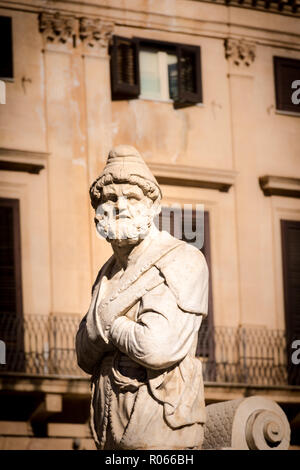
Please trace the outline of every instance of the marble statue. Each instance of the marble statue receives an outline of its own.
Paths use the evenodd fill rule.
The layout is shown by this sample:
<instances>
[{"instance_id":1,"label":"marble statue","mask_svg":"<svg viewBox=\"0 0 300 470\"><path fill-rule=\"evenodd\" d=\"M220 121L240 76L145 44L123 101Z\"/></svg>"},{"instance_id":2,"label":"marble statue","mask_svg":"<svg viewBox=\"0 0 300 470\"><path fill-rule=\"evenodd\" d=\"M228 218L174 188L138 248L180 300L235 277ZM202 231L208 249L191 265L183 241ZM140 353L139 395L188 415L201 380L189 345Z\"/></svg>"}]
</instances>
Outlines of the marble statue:
<instances>
[{"instance_id":1,"label":"marble statue","mask_svg":"<svg viewBox=\"0 0 300 470\"><path fill-rule=\"evenodd\" d=\"M104 170L90 188L91 203L95 211L96 230L112 245L113 254L100 270L93 287L91 303L88 312L80 323L76 338L76 352L79 366L92 377L91 428L98 449L200 449L204 438L204 425L206 416L201 362L195 355L198 333L202 319L207 314L208 298L208 268L204 257L198 249L173 237L167 232L158 230L154 224L154 218L160 211L161 189L139 153L134 147L122 145L111 150Z\"/></svg>"}]
</instances>

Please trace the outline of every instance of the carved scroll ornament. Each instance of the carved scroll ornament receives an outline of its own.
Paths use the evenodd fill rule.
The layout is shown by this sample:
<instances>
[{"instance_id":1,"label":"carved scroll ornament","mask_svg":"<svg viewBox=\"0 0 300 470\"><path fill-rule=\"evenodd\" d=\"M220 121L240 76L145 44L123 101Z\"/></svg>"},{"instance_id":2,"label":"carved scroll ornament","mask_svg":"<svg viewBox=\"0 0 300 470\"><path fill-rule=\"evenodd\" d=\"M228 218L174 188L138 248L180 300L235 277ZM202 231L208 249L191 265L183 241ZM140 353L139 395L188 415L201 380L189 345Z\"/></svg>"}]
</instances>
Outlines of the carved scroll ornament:
<instances>
[{"instance_id":1,"label":"carved scroll ornament","mask_svg":"<svg viewBox=\"0 0 300 470\"><path fill-rule=\"evenodd\" d=\"M256 48L255 44L244 40L240 40L229 38L225 40L225 55L226 59L231 59L235 65L239 66L240 65L244 65L248 67L254 62L256 54Z\"/></svg>"},{"instance_id":2,"label":"carved scroll ornament","mask_svg":"<svg viewBox=\"0 0 300 470\"><path fill-rule=\"evenodd\" d=\"M39 17L39 30L44 36L47 41L54 43L60 43L65 44L68 40L74 36L76 32L75 26L75 18L68 16L62 15L58 12L54 13L48 13L42 12Z\"/></svg>"},{"instance_id":3,"label":"carved scroll ornament","mask_svg":"<svg viewBox=\"0 0 300 470\"><path fill-rule=\"evenodd\" d=\"M110 39L112 35L113 29L113 23L106 22L99 19L80 18L79 23L79 36L83 43L88 47L93 48L98 45L102 48L107 48Z\"/></svg>"},{"instance_id":4,"label":"carved scroll ornament","mask_svg":"<svg viewBox=\"0 0 300 470\"><path fill-rule=\"evenodd\" d=\"M114 24L100 19L88 18L84 17L78 19L72 16L64 15L58 12L44 12L39 15L39 30L44 36L46 43L59 44L65 44L73 40L73 48L79 43L75 40L80 39L83 45L90 50L96 49L102 53L107 50L109 41L112 35Z\"/></svg>"},{"instance_id":5,"label":"carved scroll ornament","mask_svg":"<svg viewBox=\"0 0 300 470\"><path fill-rule=\"evenodd\" d=\"M204 438L203 449L220 449L249 450L288 450L290 441L290 426L286 416L282 409L273 401L260 396L252 396L252 397L213 404L206 407L207 417L207 421L204 430Z\"/></svg>"}]
</instances>

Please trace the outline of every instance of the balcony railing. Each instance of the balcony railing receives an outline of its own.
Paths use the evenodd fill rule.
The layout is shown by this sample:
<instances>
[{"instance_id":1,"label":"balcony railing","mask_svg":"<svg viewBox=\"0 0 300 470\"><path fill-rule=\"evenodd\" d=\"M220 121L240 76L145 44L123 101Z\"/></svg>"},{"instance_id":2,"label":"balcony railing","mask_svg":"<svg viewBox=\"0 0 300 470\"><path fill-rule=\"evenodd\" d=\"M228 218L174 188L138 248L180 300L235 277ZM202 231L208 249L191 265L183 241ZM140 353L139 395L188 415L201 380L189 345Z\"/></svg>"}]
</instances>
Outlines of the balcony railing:
<instances>
[{"instance_id":1,"label":"balcony railing","mask_svg":"<svg viewBox=\"0 0 300 470\"><path fill-rule=\"evenodd\" d=\"M291 366L288 359L287 344L284 331L261 328L206 327L200 332L198 351L203 363L204 381L209 382L272 386L300 385L297 367ZM87 376L77 365L75 349L75 337L81 318L76 315L45 316L41 315L26 315L22 320L1 314L0 319L0 339L6 343L6 364L0 364L0 373L13 373L34 374L39 376L50 375L57 375L62 377L81 376Z\"/></svg>"},{"instance_id":2,"label":"balcony railing","mask_svg":"<svg viewBox=\"0 0 300 470\"><path fill-rule=\"evenodd\" d=\"M194 0L192 1L205 2L219 4L229 6L260 10L261 11L266 11L279 13L284 14L292 14L297 15L300 9L299 0Z\"/></svg>"}]
</instances>

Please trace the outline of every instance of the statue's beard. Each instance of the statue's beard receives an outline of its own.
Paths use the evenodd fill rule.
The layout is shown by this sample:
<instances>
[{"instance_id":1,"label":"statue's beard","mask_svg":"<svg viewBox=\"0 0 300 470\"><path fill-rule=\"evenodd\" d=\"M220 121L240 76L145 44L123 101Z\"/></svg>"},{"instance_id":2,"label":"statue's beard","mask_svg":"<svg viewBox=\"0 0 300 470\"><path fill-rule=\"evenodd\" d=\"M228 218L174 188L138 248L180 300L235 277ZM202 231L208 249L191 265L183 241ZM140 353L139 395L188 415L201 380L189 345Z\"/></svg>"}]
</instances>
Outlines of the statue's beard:
<instances>
[{"instance_id":1,"label":"statue's beard","mask_svg":"<svg viewBox=\"0 0 300 470\"><path fill-rule=\"evenodd\" d=\"M109 242L118 244L119 245L130 244L135 243L146 237L151 227L153 218L151 214L141 215L132 218L127 217L125 218L121 217L121 218L110 217L109 215L102 215L97 217L97 222L96 224L97 232Z\"/></svg>"}]
</instances>

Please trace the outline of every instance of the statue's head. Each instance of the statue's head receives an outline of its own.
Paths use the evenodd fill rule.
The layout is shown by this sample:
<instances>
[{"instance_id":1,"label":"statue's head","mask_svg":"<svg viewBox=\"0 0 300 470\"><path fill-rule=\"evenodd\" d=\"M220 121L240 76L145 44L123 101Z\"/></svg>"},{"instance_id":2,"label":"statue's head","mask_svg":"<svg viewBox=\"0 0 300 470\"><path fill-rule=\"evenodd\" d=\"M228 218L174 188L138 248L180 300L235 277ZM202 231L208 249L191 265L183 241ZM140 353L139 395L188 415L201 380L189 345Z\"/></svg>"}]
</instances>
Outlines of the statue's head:
<instances>
[{"instance_id":1,"label":"statue's head","mask_svg":"<svg viewBox=\"0 0 300 470\"><path fill-rule=\"evenodd\" d=\"M161 190L155 178L136 149L132 146L123 145L113 148L109 153L106 165L101 175L95 180L90 189L91 203L96 212L95 221L98 233L112 243L116 243L120 245L136 243L147 236L153 223L154 218L160 211Z\"/></svg>"}]
</instances>

